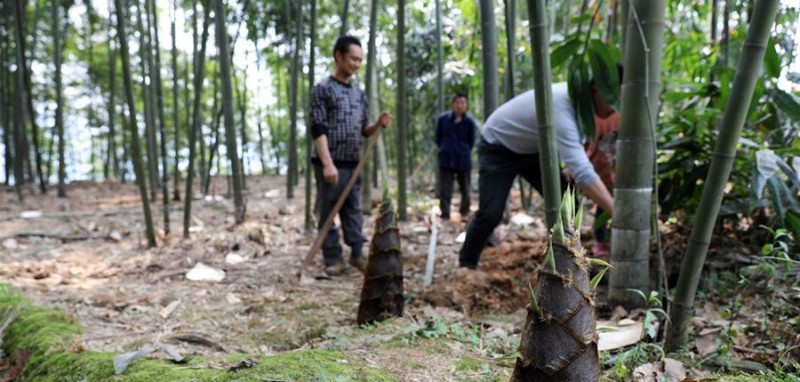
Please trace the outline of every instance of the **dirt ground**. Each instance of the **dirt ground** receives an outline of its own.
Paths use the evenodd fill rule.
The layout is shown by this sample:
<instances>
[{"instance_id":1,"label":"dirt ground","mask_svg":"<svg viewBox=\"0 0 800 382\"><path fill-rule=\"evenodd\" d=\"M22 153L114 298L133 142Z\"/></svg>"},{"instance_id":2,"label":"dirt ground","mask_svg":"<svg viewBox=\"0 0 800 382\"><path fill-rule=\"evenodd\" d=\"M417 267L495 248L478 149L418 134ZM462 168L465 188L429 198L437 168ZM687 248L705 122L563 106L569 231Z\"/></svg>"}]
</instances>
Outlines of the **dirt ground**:
<instances>
[{"instance_id":1,"label":"dirt ground","mask_svg":"<svg viewBox=\"0 0 800 382\"><path fill-rule=\"evenodd\" d=\"M404 318L366 329L355 327L362 277L354 268L339 277L302 284L296 276L315 236L304 231L303 189L296 188L296 200L286 201L284 177L248 177L247 223L234 226L232 201L218 194L226 190L225 179L214 179L211 196L196 195L192 205L191 239L182 239L183 202L171 202L171 234L164 234L162 202L151 205L158 232L158 247L147 249L138 191L133 184L81 182L71 183L66 200L53 195L28 196L21 204L11 190L0 193L0 281L17 287L40 304L60 308L81 323L85 330L78 341L84 349L115 352L131 351L158 340L177 344L182 351L203 354L251 353L267 355L304 348L329 348L343 351L373 367L389 370L401 381L476 381L507 380L512 369L527 300L525 277L539 261L545 232L538 217L528 226L504 225L498 230L499 244L485 251L479 272L456 271L459 234L465 229L465 222L444 222L438 231L434 282L429 288L421 287L431 232L430 208L437 203L427 194L413 195L409 221L401 224L405 275L406 311ZM222 281L188 281L187 272L200 263L225 272ZM365 218L365 234L372 237L373 218ZM321 272L321 254L314 267ZM518 199L511 204L518 211Z\"/></svg>"}]
</instances>

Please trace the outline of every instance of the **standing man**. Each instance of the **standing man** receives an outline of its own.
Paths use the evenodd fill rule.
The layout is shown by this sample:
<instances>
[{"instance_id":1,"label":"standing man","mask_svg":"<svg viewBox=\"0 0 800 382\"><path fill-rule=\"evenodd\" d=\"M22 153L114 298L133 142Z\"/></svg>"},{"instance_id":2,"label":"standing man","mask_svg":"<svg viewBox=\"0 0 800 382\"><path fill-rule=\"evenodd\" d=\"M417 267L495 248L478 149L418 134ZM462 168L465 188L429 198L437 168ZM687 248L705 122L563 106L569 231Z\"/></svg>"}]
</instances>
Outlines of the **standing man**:
<instances>
[{"instance_id":1,"label":"standing man","mask_svg":"<svg viewBox=\"0 0 800 382\"><path fill-rule=\"evenodd\" d=\"M493 112L484 124L480 143L478 147L479 161L479 209L468 227L465 240L459 254L460 267L476 268L483 250L491 233L500 222L509 192L516 176L521 174L541 195L543 190L538 149L538 131L536 125L536 115L534 90L529 90L508 101ZM559 155L577 186L603 210L613 211L613 198L593 167L584 149L566 83L553 84L553 125L555 129ZM603 117L609 115L614 109L603 100L592 83L587 91L591 91L596 115ZM562 172L562 189L566 188L566 178Z\"/></svg>"},{"instance_id":2,"label":"standing man","mask_svg":"<svg viewBox=\"0 0 800 382\"><path fill-rule=\"evenodd\" d=\"M439 193L442 218L446 220L450 220L450 208L453 180L457 180L461 194L460 211L462 218L468 216L470 205L470 188L471 152L475 142L477 127L475 122L466 112L468 101L467 95L463 93L456 93L451 100L451 111L442 114L438 119L435 131L435 141L439 149L438 157L440 178Z\"/></svg>"},{"instance_id":3,"label":"standing man","mask_svg":"<svg viewBox=\"0 0 800 382\"><path fill-rule=\"evenodd\" d=\"M380 128L385 128L393 118L389 113L383 112L376 122L369 124L366 94L350 81L362 64L363 52L360 41L354 37L346 35L338 38L334 46L333 54L335 63L335 72L313 87L310 97L311 133L314 140L315 150L311 155L315 176L319 211L318 228L320 230L352 175L361 155L363 138L372 135ZM363 254L363 245L366 240L362 232L363 216L361 207L359 179L347 196L339 212L345 243L351 247L349 263L363 272L366 267L366 260ZM346 268L339 239L338 227L333 226L325 238L322 249L326 273L332 276L341 274Z\"/></svg>"}]
</instances>

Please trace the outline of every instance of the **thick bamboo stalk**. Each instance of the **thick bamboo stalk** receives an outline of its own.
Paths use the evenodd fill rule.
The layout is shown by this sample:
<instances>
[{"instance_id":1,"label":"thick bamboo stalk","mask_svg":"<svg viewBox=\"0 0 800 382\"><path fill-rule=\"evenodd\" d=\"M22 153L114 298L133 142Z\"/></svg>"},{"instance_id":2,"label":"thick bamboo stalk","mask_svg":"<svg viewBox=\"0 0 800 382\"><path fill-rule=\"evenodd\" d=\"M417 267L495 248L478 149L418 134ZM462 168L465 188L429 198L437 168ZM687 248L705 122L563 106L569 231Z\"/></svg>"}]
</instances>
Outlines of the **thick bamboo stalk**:
<instances>
[{"instance_id":1,"label":"thick bamboo stalk","mask_svg":"<svg viewBox=\"0 0 800 382\"><path fill-rule=\"evenodd\" d=\"M654 150L653 138L657 120L657 107L660 82L662 46L666 0L633 0L631 4L624 58L625 68L622 91L620 128L617 149L614 218L612 228L612 262L615 267L609 274L609 296L613 304L622 304L628 308L641 306L641 297L630 290L646 291L650 288L649 267L650 216L652 203Z\"/></svg>"},{"instance_id":2,"label":"thick bamboo stalk","mask_svg":"<svg viewBox=\"0 0 800 382\"><path fill-rule=\"evenodd\" d=\"M313 232L313 222L312 183L312 162L311 164L312 136L308 128L305 135L306 154L305 163L305 220L304 224L306 232ZM310 23L309 70L309 95L311 91L310 89L315 85L315 75L316 55L315 48L317 36L316 28L317 18L317 0L311 0ZM369 189L369 185L365 182L364 189Z\"/></svg>"},{"instance_id":3,"label":"thick bamboo stalk","mask_svg":"<svg viewBox=\"0 0 800 382\"><path fill-rule=\"evenodd\" d=\"M537 118L538 143L545 203L545 222L547 227L552 227L558 218L561 194L559 154L557 149L555 128L553 124L552 89L550 66L549 39L546 19L545 0L528 0L529 19L532 20L530 27L533 55L536 112Z\"/></svg>"},{"instance_id":4,"label":"thick bamboo stalk","mask_svg":"<svg viewBox=\"0 0 800 382\"><path fill-rule=\"evenodd\" d=\"M725 188L733 165L740 132L746 119L749 108L762 64L768 38L779 7L779 0L758 0L755 5L752 18L739 59L738 65L729 100L722 118L720 133L716 143L713 157L703 191L696 219L683 261L673 303L669 328L664 349L675 352L687 342L695 297L712 233L719 211Z\"/></svg>"}]
</instances>

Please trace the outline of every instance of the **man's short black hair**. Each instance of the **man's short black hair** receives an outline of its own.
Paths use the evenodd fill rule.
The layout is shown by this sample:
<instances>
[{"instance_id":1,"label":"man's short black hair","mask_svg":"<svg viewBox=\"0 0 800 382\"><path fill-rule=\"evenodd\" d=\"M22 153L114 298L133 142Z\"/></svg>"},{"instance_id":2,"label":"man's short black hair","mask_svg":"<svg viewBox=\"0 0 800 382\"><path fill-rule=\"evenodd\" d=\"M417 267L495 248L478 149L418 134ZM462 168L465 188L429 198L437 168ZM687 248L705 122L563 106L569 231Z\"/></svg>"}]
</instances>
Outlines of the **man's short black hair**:
<instances>
[{"instance_id":1,"label":"man's short black hair","mask_svg":"<svg viewBox=\"0 0 800 382\"><path fill-rule=\"evenodd\" d=\"M349 51L350 45L356 45L362 47L361 43L359 39L353 36L349 35L343 35L338 38L335 43L334 48L334 59L337 52L341 53L344 57Z\"/></svg>"},{"instance_id":2,"label":"man's short black hair","mask_svg":"<svg viewBox=\"0 0 800 382\"><path fill-rule=\"evenodd\" d=\"M468 95L465 93L461 92L458 92L454 93L451 99L451 103L455 101L460 98L464 98L467 102L469 100Z\"/></svg>"}]
</instances>

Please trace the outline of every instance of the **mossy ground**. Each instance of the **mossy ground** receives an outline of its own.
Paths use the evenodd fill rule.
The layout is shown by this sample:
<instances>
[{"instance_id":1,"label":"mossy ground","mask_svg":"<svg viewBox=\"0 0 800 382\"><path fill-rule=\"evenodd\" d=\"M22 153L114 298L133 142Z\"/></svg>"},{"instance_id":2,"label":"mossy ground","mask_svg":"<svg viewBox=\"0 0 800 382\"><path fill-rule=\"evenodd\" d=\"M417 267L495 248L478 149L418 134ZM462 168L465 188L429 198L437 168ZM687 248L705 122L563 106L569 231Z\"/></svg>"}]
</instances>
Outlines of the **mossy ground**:
<instances>
[{"instance_id":1,"label":"mossy ground","mask_svg":"<svg viewBox=\"0 0 800 382\"><path fill-rule=\"evenodd\" d=\"M286 380L297 381L344 381L387 382L396 380L393 376L377 368L365 365L338 351L313 349L287 352L272 356L255 356L244 354L232 354L219 359L200 357L180 366L168 360L148 358L137 360L120 376L115 376L113 365L114 354L108 353L85 351L74 345L75 336L81 332L79 324L57 310L33 305L17 292L3 285L0 289L0 321L11 320L3 335L3 350L7 355L19 350L25 350L31 352L17 381L56 382L83 382L121 380L133 382L174 381L242 381ZM229 366L245 359L252 359L258 362L255 366L235 372L228 371Z\"/></svg>"}]
</instances>

